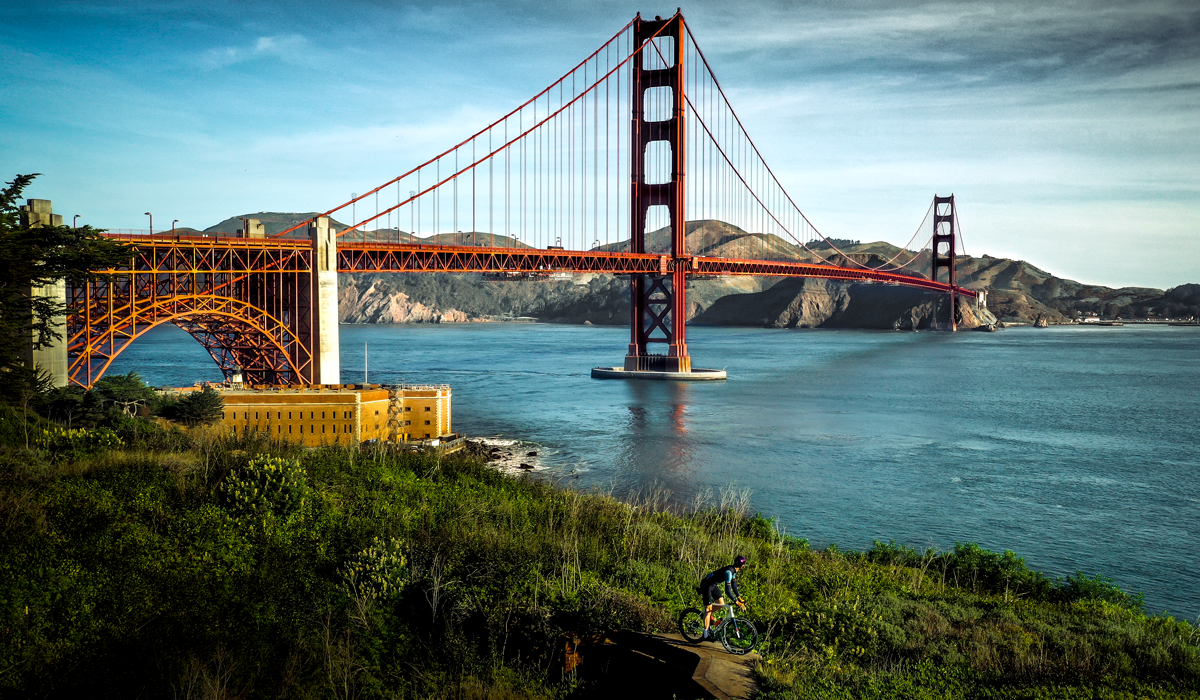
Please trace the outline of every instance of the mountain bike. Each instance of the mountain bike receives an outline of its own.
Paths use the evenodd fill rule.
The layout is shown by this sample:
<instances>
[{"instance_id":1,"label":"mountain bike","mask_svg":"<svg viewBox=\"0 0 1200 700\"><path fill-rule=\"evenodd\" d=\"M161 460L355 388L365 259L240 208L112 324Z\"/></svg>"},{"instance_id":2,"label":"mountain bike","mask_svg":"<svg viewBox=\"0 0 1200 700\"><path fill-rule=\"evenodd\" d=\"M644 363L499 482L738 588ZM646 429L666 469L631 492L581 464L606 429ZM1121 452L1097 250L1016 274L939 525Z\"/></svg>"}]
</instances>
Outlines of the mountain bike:
<instances>
[{"instance_id":1,"label":"mountain bike","mask_svg":"<svg viewBox=\"0 0 1200 700\"><path fill-rule=\"evenodd\" d=\"M711 639L719 641L730 654L743 655L753 650L759 641L758 631L750 621L736 616L733 603L721 606L729 613L717 621L718 611L713 611L713 623L709 630ZM678 619L679 630L684 639L692 643L703 642L704 621L704 612L696 608L688 608L681 613Z\"/></svg>"}]
</instances>

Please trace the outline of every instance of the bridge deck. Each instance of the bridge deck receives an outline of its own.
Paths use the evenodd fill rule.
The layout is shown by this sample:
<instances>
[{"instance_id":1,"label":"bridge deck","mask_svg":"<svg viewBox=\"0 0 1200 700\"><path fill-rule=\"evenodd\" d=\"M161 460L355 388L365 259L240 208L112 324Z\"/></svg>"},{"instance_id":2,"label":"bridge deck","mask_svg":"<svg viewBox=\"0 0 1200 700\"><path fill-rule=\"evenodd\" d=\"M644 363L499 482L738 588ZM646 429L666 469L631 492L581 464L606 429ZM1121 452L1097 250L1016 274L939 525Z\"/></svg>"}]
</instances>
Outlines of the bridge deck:
<instances>
[{"instance_id":1,"label":"bridge deck","mask_svg":"<svg viewBox=\"0 0 1200 700\"><path fill-rule=\"evenodd\" d=\"M796 261L720 258L684 255L675 257L653 253L640 253L523 248L358 242L339 242L338 247L338 272L343 273L386 272L411 273L428 272L451 273L515 273L540 274L557 272L627 274L671 274L680 264L690 276L783 276L891 283L949 293L950 285L914 275ZM209 248L214 250L310 249L311 243L304 239L265 239L196 235L139 235L115 234L111 236L145 247ZM975 298L976 291L958 287L957 294Z\"/></svg>"}]
</instances>

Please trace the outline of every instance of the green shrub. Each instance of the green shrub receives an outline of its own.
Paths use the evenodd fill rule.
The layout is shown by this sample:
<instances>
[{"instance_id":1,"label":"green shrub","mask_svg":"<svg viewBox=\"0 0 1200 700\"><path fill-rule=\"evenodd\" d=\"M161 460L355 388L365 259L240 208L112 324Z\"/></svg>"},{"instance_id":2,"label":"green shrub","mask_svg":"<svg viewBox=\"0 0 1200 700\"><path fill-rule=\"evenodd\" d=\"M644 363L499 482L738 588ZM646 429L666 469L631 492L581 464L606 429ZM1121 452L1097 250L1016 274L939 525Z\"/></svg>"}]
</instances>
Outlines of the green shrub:
<instances>
[{"instance_id":1,"label":"green shrub","mask_svg":"<svg viewBox=\"0 0 1200 700\"><path fill-rule=\"evenodd\" d=\"M172 400L164 400L158 409L157 413L171 420L181 422L189 426L208 425L220 420L223 414L224 405L221 395L210 386L206 385L199 391L194 391Z\"/></svg>"},{"instance_id":2,"label":"green shrub","mask_svg":"<svg viewBox=\"0 0 1200 700\"><path fill-rule=\"evenodd\" d=\"M244 467L233 469L220 484L220 492L224 506L236 517L257 520L269 513L284 519L299 510L308 491L303 470L298 460L262 455L252 458Z\"/></svg>"},{"instance_id":3,"label":"green shrub","mask_svg":"<svg viewBox=\"0 0 1200 700\"><path fill-rule=\"evenodd\" d=\"M1072 602L1092 600L1102 601L1122 607L1139 611L1144 609L1144 593L1131 594L1123 592L1111 579L1097 575L1093 578L1089 578L1082 572L1077 571L1074 576L1068 575L1065 584L1061 584L1057 591L1058 597L1067 602Z\"/></svg>"},{"instance_id":4,"label":"green shrub","mask_svg":"<svg viewBox=\"0 0 1200 700\"><path fill-rule=\"evenodd\" d=\"M755 515L745 519L742 525L742 535L748 537L755 539L759 539L768 542L774 542L781 537L777 530L774 516L768 519L762 516L761 513L755 513Z\"/></svg>"},{"instance_id":5,"label":"green shrub","mask_svg":"<svg viewBox=\"0 0 1200 700\"><path fill-rule=\"evenodd\" d=\"M1029 569L1022 558L1010 551L999 554L984 549L975 543L956 543L954 550L941 556L937 562L947 580L953 580L955 585L969 590L1028 597L1037 600L1049 600L1054 596L1054 582L1039 572Z\"/></svg>"},{"instance_id":6,"label":"green shrub","mask_svg":"<svg viewBox=\"0 0 1200 700\"><path fill-rule=\"evenodd\" d=\"M897 545L894 540L884 543L879 540L874 540L872 548L864 552L864 558L868 561L886 565L915 567L920 566L925 558L931 554L928 550L924 555L908 545Z\"/></svg>"},{"instance_id":7,"label":"green shrub","mask_svg":"<svg viewBox=\"0 0 1200 700\"><path fill-rule=\"evenodd\" d=\"M56 426L29 409L0 402L0 446L21 447L31 447L35 445L37 437L45 430Z\"/></svg>"}]
</instances>

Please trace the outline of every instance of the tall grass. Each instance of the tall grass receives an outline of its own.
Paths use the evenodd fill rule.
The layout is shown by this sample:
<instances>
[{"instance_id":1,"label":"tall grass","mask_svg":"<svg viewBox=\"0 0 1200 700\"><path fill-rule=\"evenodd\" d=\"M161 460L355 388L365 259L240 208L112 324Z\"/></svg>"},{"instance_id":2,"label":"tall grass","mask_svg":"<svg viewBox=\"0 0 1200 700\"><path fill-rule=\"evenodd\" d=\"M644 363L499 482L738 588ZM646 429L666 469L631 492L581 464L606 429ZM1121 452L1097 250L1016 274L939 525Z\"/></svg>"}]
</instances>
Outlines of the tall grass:
<instances>
[{"instance_id":1,"label":"tall grass","mask_svg":"<svg viewBox=\"0 0 1200 700\"><path fill-rule=\"evenodd\" d=\"M125 447L66 457L12 443L0 451L0 693L7 696L340 697L564 697L587 692L581 675L563 672L565 640L587 639L615 629L669 630L679 609L696 604L699 577L742 553L751 560L741 579L766 638L757 672L765 697L1139 697L1196 696L1200 645L1194 625L1143 615L1136 601L1103 579L1079 576L1058 583L1029 570L1019 558L963 544L952 552L920 552L888 543L861 554L813 550L749 509L749 494L733 488L702 494L687 508L672 508L670 494L655 486L621 500L501 475L477 461L343 448L308 450L270 440L149 432L124 438ZM267 464L288 474L284 483L254 472Z\"/></svg>"}]
</instances>

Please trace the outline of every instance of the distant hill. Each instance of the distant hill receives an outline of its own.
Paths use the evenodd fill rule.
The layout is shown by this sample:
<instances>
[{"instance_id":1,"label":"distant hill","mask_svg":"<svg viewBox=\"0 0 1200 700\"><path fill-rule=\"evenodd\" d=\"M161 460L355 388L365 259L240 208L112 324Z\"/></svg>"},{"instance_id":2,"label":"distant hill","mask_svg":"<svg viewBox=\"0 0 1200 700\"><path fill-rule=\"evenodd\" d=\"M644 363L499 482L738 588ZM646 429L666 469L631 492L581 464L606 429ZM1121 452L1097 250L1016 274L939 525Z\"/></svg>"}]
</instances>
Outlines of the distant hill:
<instances>
[{"instance_id":1,"label":"distant hill","mask_svg":"<svg viewBox=\"0 0 1200 700\"><path fill-rule=\"evenodd\" d=\"M257 212L228 218L215 225L204 229L204 233L216 234L237 235L243 230L243 219L255 218L262 222L267 236L272 236L302 222L307 221L317 216L320 212L297 213ZM301 230L296 232L296 237L302 237L308 235ZM338 222L330 222L342 229L346 226Z\"/></svg>"},{"instance_id":2,"label":"distant hill","mask_svg":"<svg viewBox=\"0 0 1200 700\"><path fill-rule=\"evenodd\" d=\"M1089 285L1056 276L1027 262L984 255L980 257L959 256L958 261L958 281L963 287L988 290L988 307L1001 321L1030 322L1042 315L1051 323L1067 323L1081 315L1098 315L1106 318L1187 317L1200 316L1200 285L1190 284L1167 290L1137 287L1111 288L1098 285ZM867 254L901 263L913 260L910 269L927 273L930 268L930 250L906 251L885 242L874 242L841 248L854 257Z\"/></svg>"},{"instance_id":3,"label":"distant hill","mask_svg":"<svg viewBox=\"0 0 1200 700\"><path fill-rule=\"evenodd\" d=\"M348 232L344 235L348 240L374 242L383 241L406 243L422 242L430 244L525 248L529 246L515 239L503 235L478 232L462 232L438 234L422 238L395 228ZM243 219L257 219L263 224L266 236L273 236L298 224L307 222L319 215L319 212L298 213L256 212L228 218L204 230L204 233L237 236L243 229ZM307 238L307 226L288 233L287 238ZM329 223L339 234L349 226L332 218Z\"/></svg>"},{"instance_id":4,"label":"distant hill","mask_svg":"<svg viewBox=\"0 0 1200 700\"><path fill-rule=\"evenodd\" d=\"M988 306L1003 321L1028 321L1042 314L1050 324L1068 322L1078 317L1095 314L1107 318L1130 318L1200 316L1200 285L1184 285L1170 290L1136 287L1113 288L1097 285L1089 285L1055 276L1024 261L985 256L963 259L958 272L960 283L971 288L988 290Z\"/></svg>"}]
</instances>

